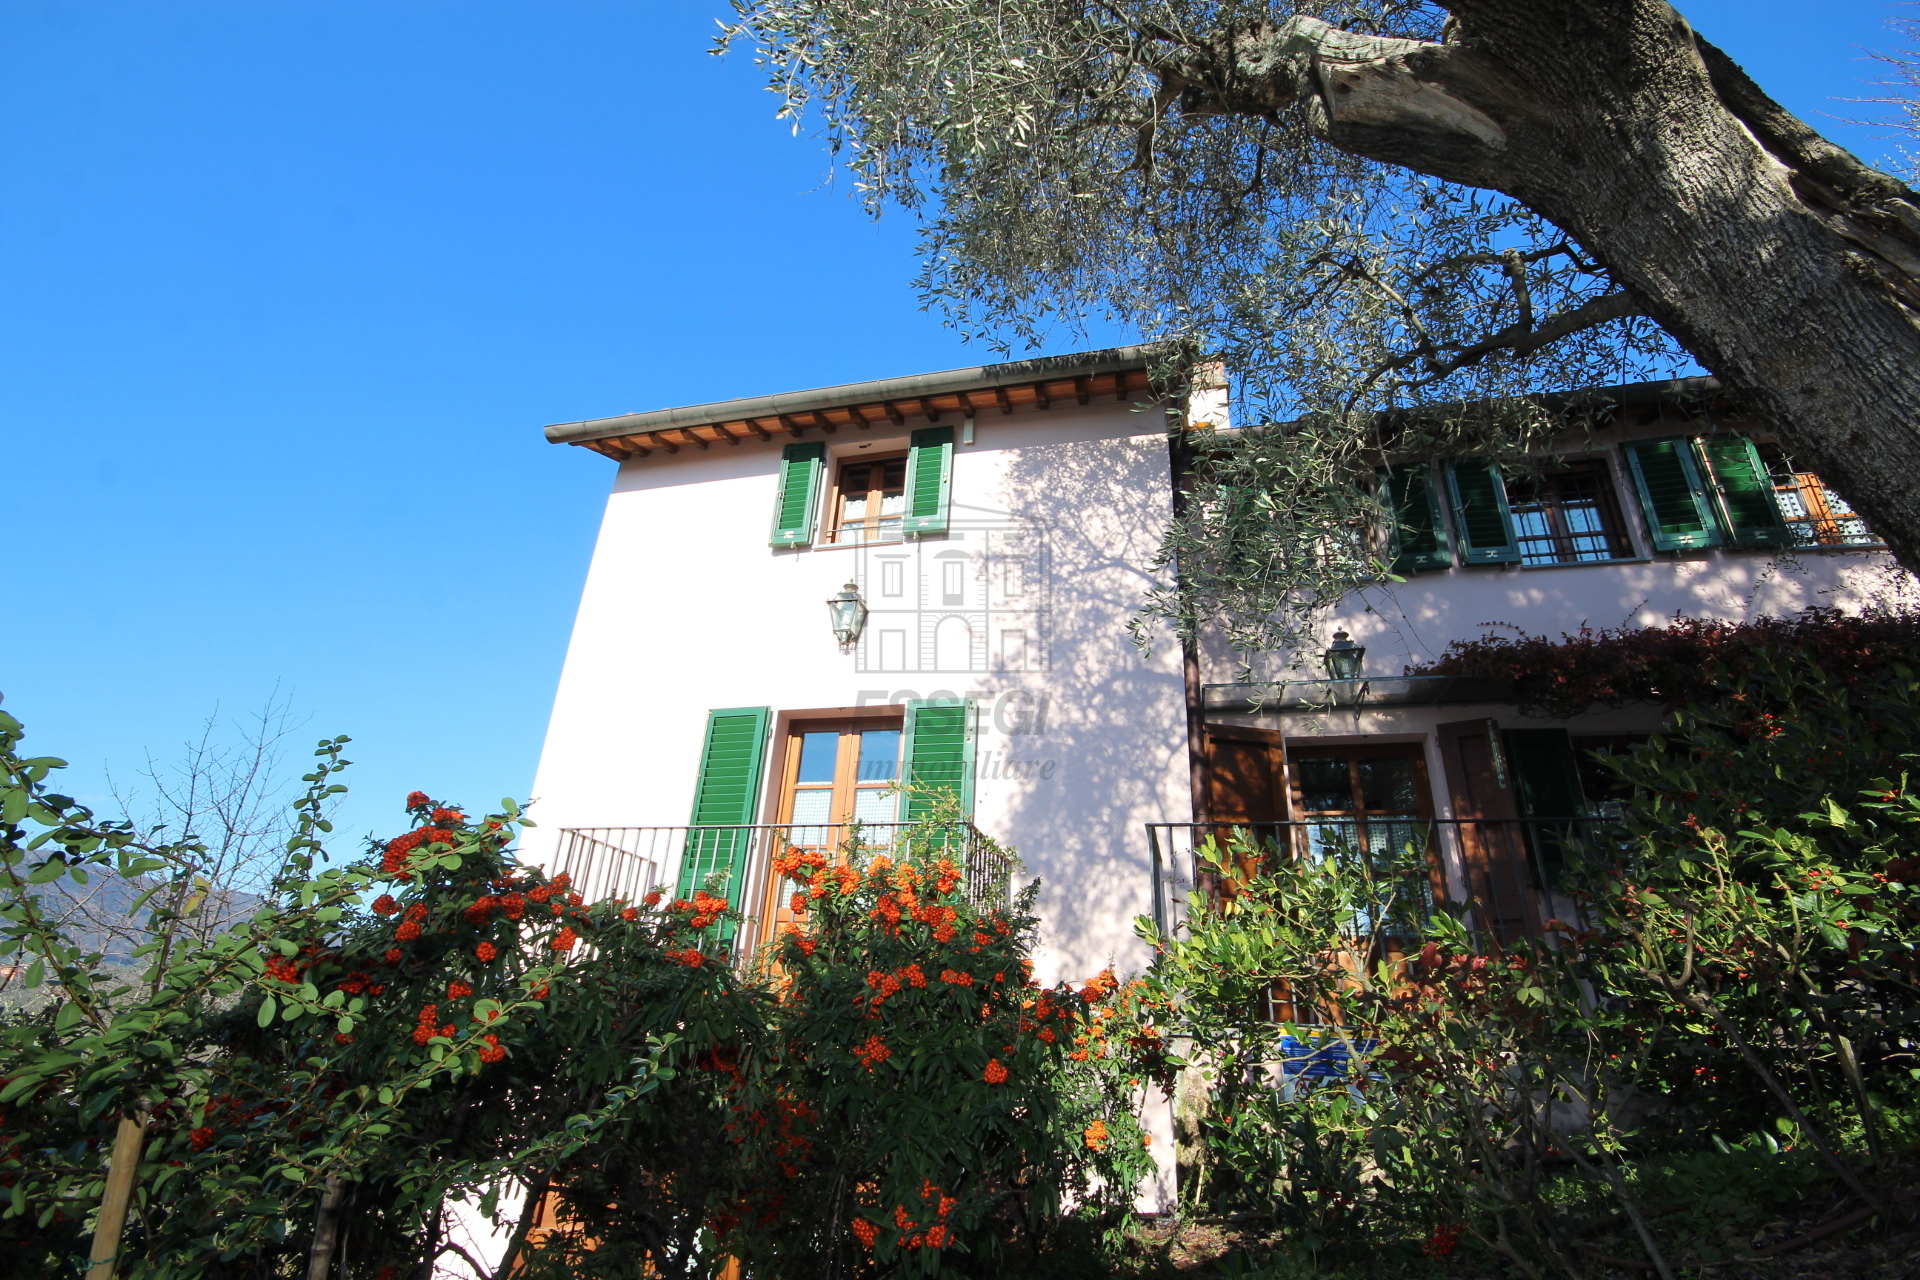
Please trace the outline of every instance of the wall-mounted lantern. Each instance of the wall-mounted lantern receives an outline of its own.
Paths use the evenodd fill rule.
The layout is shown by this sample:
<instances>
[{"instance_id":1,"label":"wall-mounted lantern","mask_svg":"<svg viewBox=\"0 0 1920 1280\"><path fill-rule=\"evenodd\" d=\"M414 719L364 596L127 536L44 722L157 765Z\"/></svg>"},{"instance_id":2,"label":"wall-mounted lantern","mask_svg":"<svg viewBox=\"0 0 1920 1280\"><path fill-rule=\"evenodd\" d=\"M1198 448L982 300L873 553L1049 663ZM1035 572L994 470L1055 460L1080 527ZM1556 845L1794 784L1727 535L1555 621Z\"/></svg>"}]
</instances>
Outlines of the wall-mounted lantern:
<instances>
[{"instance_id":1,"label":"wall-mounted lantern","mask_svg":"<svg viewBox=\"0 0 1920 1280\"><path fill-rule=\"evenodd\" d=\"M1323 660L1330 677L1337 681L1354 681L1361 678L1366 647L1352 642L1345 630L1336 632L1329 648L1323 655Z\"/></svg>"},{"instance_id":2,"label":"wall-mounted lantern","mask_svg":"<svg viewBox=\"0 0 1920 1280\"><path fill-rule=\"evenodd\" d=\"M867 606L861 597L855 582L849 581L840 592L826 602L830 612L833 632L842 649L850 648L860 640L868 614Z\"/></svg>"}]
</instances>

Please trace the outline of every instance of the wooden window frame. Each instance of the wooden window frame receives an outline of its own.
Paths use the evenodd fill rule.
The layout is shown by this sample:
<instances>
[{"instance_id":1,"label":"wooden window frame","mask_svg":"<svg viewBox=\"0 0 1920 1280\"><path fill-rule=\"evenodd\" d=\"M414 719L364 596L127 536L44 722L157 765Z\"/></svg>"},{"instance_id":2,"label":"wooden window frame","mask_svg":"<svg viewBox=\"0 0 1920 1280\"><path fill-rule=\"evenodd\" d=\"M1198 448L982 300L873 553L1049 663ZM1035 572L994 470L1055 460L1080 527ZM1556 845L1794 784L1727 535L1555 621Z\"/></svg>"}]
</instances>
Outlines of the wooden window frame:
<instances>
[{"instance_id":1,"label":"wooden window frame","mask_svg":"<svg viewBox=\"0 0 1920 1280\"><path fill-rule=\"evenodd\" d=\"M832 545L888 545L905 541L904 532L891 537L848 541L841 536L848 524L844 519L844 500L848 495L842 483L845 471L854 466L871 466L898 462L902 468L901 496L903 511L896 519L904 524L907 478L905 473L909 460L908 451L875 455L844 455L829 460L833 467L823 530L823 542ZM877 503L886 490L869 487L865 492L869 504ZM860 527L877 526L880 518L876 513L857 522Z\"/></svg>"},{"instance_id":2,"label":"wooden window frame","mask_svg":"<svg viewBox=\"0 0 1920 1280\"><path fill-rule=\"evenodd\" d=\"M800 759L799 734L837 728L844 734L855 730L901 728L904 737L905 707L901 704L890 704L783 711L776 714L772 729L772 748L760 810L772 825L789 825L791 817L791 802ZM749 868L749 886L743 897L757 906L756 945L772 940L791 915L785 901L795 889L792 884L772 875L769 867ZM839 786L839 773L846 763L847 750L844 737L834 785Z\"/></svg>"},{"instance_id":3,"label":"wooden window frame","mask_svg":"<svg viewBox=\"0 0 1920 1280\"><path fill-rule=\"evenodd\" d=\"M1619 500L1617 478L1609 459L1603 455L1556 460L1556 468L1536 476L1520 475L1510 482L1508 495L1516 544L1521 550L1520 564L1555 565L1599 564L1634 558L1635 552ZM1598 535L1569 530L1564 514L1566 504L1557 484L1561 476L1577 471L1595 475L1597 507L1602 527ZM1537 505L1548 515L1549 533L1543 536L1523 534L1520 525L1524 502L1515 498L1514 484L1554 485L1551 498ZM1582 559L1571 550L1576 539L1604 536L1608 553L1604 558ZM1536 553L1528 548L1543 541L1550 543L1555 558L1548 560L1529 560Z\"/></svg>"},{"instance_id":4,"label":"wooden window frame","mask_svg":"<svg viewBox=\"0 0 1920 1280\"><path fill-rule=\"evenodd\" d=\"M1316 817L1337 816L1326 811L1312 812L1305 810L1298 766L1301 761L1319 758L1346 757L1355 761L1368 758L1404 758L1413 760L1418 804L1417 819L1430 821L1434 816L1434 802L1423 743L1415 741L1360 745L1315 744L1312 739L1287 741L1285 753L1289 805L1295 821L1310 822ZM1404 817L1408 815L1361 809L1338 812L1363 822L1377 812L1386 817ZM1350 784L1356 797L1363 800L1364 794L1350 767Z\"/></svg>"},{"instance_id":5,"label":"wooden window frame","mask_svg":"<svg viewBox=\"0 0 1920 1280\"><path fill-rule=\"evenodd\" d=\"M1816 473L1794 469L1785 451L1771 443L1759 443L1759 456L1767 472L1787 535L1786 547L1796 550L1842 549L1880 549L1887 545L1855 511L1836 511L1831 503L1840 496L1831 493ZM1805 515L1791 516L1783 496L1797 500ZM1842 521L1858 521L1863 535L1855 537L1843 528Z\"/></svg>"}]
</instances>

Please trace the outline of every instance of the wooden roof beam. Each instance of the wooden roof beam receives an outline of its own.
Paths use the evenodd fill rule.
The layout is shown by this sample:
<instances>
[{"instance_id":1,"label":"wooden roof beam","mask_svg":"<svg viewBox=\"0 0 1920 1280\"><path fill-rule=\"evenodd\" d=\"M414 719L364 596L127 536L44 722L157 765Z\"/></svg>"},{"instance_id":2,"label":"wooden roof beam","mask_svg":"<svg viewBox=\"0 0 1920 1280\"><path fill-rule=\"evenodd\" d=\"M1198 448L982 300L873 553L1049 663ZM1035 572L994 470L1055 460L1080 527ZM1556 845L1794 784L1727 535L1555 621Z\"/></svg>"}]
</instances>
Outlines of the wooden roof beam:
<instances>
[{"instance_id":1,"label":"wooden roof beam","mask_svg":"<svg viewBox=\"0 0 1920 1280\"><path fill-rule=\"evenodd\" d=\"M715 431L731 445L737 446L740 442L740 437L727 430L724 425L716 423L711 425L711 429Z\"/></svg>"},{"instance_id":2,"label":"wooden roof beam","mask_svg":"<svg viewBox=\"0 0 1920 1280\"><path fill-rule=\"evenodd\" d=\"M795 439L801 439L804 428L793 420L791 416L786 414L779 414L778 419L781 426Z\"/></svg>"},{"instance_id":3,"label":"wooden roof beam","mask_svg":"<svg viewBox=\"0 0 1920 1280\"><path fill-rule=\"evenodd\" d=\"M1075 388L1077 402L1083 406L1089 403L1091 396L1091 379L1085 375L1078 375L1073 379Z\"/></svg>"},{"instance_id":4,"label":"wooden roof beam","mask_svg":"<svg viewBox=\"0 0 1920 1280\"><path fill-rule=\"evenodd\" d=\"M860 430L868 430L872 423L859 406L849 405L846 410Z\"/></svg>"},{"instance_id":5,"label":"wooden roof beam","mask_svg":"<svg viewBox=\"0 0 1920 1280\"><path fill-rule=\"evenodd\" d=\"M888 401L882 404L882 409L891 422L897 426L905 426L905 416L894 402Z\"/></svg>"},{"instance_id":6,"label":"wooden roof beam","mask_svg":"<svg viewBox=\"0 0 1920 1280\"><path fill-rule=\"evenodd\" d=\"M823 411L813 411L811 416L815 419L813 424L821 429L824 433L831 434L836 433L838 424L834 423Z\"/></svg>"},{"instance_id":7,"label":"wooden roof beam","mask_svg":"<svg viewBox=\"0 0 1920 1280\"><path fill-rule=\"evenodd\" d=\"M996 385L993 389L994 397L1002 415L1009 415L1014 411L1005 387Z\"/></svg>"},{"instance_id":8,"label":"wooden roof beam","mask_svg":"<svg viewBox=\"0 0 1920 1280\"><path fill-rule=\"evenodd\" d=\"M1043 382L1036 382L1033 386L1038 408L1042 410L1048 410L1051 406L1051 398L1046 386Z\"/></svg>"},{"instance_id":9,"label":"wooden roof beam","mask_svg":"<svg viewBox=\"0 0 1920 1280\"><path fill-rule=\"evenodd\" d=\"M738 424L763 441L769 441L773 438L768 431L753 420L747 420Z\"/></svg>"}]
</instances>

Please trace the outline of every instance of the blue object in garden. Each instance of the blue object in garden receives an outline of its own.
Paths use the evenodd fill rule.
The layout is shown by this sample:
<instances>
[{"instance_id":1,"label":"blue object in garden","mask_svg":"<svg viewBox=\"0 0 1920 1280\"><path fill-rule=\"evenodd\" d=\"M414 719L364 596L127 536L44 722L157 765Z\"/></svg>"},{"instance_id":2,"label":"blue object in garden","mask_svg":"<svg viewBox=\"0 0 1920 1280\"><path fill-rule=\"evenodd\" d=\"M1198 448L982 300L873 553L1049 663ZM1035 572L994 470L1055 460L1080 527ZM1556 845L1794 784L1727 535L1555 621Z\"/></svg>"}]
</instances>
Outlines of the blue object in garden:
<instances>
[{"instance_id":1,"label":"blue object in garden","mask_svg":"<svg viewBox=\"0 0 1920 1280\"><path fill-rule=\"evenodd\" d=\"M1346 1079L1352 1052L1357 1051L1363 1055L1372 1053L1378 1047L1378 1041L1369 1039L1310 1041L1303 1041L1291 1036L1284 1036L1281 1041L1283 1074L1289 1080L1301 1077L1324 1079Z\"/></svg>"}]
</instances>

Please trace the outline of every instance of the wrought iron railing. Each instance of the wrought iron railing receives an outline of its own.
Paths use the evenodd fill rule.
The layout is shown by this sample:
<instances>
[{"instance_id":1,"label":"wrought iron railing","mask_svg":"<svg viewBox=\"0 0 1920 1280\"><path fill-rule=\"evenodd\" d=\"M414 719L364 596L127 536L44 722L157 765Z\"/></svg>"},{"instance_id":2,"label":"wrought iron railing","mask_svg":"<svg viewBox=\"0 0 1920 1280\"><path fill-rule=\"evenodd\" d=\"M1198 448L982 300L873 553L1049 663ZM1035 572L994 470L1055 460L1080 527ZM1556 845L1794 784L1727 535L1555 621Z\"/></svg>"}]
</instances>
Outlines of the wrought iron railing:
<instances>
[{"instance_id":1,"label":"wrought iron railing","mask_svg":"<svg viewBox=\"0 0 1920 1280\"><path fill-rule=\"evenodd\" d=\"M1335 849L1387 854L1411 848L1429 858L1434 875L1413 888L1421 894L1438 885L1447 900L1471 903L1468 923L1486 946L1504 946L1522 937L1539 937L1548 919L1582 924L1581 906L1565 887L1565 868L1577 856L1614 853L1622 849L1623 829L1616 820L1603 818L1431 819L1409 816L1371 816L1361 819L1316 819L1284 822L1147 824L1153 881L1152 904L1155 925L1163 935L1183 922L1190 897L1209 892L1209 875L1197 854L1210 836L1223 848L1231 842L1293 858L1319 856Z\"/></svg>"},{"instance_id":2,"label":"wrought iron railing","mask_svg":"<svg viewBox=\"0 0 1920 1280\"><path fill-rule=\"evenodd\" d=\"M591 901L616 897L635 902L655 887L672 894L700 889L714 872L728 871L727 882L739 886L736 907L749 917L740 955L771 936L771 922L755 915L767 900L772 860L791 848L817 849L861 865L880 854L951 858L963 871L963 885L970 899L985 906L1007 902L1015 861L968 822L870 823L711 825L562 829L552 873L568 872L577 891Z\"/></svg>"}]
</instances>

